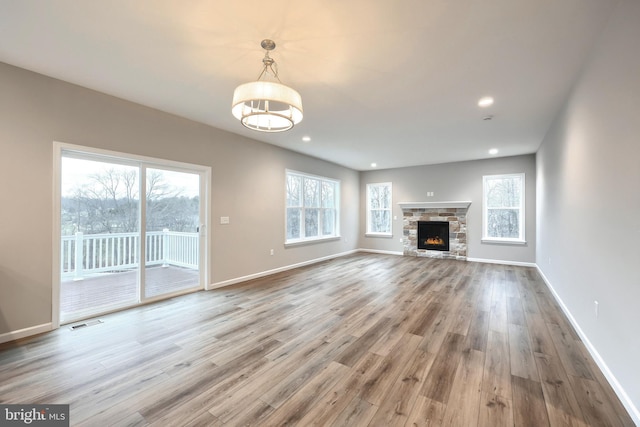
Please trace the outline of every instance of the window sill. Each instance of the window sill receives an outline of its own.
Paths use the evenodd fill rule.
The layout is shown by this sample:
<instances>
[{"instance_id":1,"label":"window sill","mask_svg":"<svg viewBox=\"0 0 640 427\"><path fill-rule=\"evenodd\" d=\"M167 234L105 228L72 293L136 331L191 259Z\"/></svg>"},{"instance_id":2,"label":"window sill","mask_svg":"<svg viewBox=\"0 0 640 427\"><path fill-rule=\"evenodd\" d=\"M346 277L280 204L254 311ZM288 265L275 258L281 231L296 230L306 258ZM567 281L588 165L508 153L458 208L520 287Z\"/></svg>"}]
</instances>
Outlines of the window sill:
<instances>
[{"instance_id":1,"label":"window sill","mask_svg":"<svg viewBox=\"0 0 640 427\"><path fill-rule=\"evenodd\" d=\"M365 237L387 238L393 238L393 234L387 233L365 233Z\"/></svg>"},{"instance_id":2,"label":"window sill","mask_svg":"<svg viewBox=\"0 0 640 427\"><path fill-rule=\"evenodd\" d=\"M330 241L336 241L341 239L341 236L331 236L329 237L317 238L313 239L295 240L285 242L284 245L285 248L299 246L310 245L318 243L322 243Z\"/></svg>"},{"instance_id":3,"label":"window sill","mask_svg":"<svg viewBox=\"0 0 640 427\"><path fill-rule=\"evenodd\" d=\"M494 244L515 245L526 245L527 241L526 240L514 239L502 239L486 238L482 238L481 241L483 243Z\"/></svg>"}]
</instances>

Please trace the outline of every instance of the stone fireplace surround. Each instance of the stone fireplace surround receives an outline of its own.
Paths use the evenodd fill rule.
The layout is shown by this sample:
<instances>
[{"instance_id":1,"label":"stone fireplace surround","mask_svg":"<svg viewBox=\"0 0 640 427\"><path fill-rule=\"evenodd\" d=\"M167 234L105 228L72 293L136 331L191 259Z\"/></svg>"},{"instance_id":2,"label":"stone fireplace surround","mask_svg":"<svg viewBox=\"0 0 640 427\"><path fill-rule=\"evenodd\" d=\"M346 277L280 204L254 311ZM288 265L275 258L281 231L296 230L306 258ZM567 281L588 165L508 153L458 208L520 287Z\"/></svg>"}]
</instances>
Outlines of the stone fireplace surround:
<instances>
[{"instance_id":1,"label":"stone fireplace surround","mask_svg":"<svg viewBox=\"0 0 640 427\"><path fill-rule=\"evenodd\" d=\"M471 201L449 201L445 202L400 202L399 204L403 212L403 254L406 256L440 258L463 260L467 260L467 226L466 217ZM417 229L418 221L449 221L449 251L440 251L417 249Z\"/></svg>"}]
</instances>

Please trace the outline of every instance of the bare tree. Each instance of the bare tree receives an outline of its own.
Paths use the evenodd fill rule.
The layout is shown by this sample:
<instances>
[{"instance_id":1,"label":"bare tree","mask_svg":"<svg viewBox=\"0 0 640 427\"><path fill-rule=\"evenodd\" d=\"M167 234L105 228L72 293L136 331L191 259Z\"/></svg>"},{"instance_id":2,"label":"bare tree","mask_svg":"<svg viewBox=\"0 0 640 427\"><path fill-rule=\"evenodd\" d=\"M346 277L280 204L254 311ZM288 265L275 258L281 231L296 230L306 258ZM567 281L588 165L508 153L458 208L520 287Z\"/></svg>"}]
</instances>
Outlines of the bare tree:
<instances>
[{"instance_id":1,"label":"bare tree","mask_svg":"<svg viewBox=\"0 0 640 427\"><path fill-rule=\"evenodd\" d=\"M77 231L81 231L87 234L129 232L137 231L139 227L139 183L138 170L131 168L112 168L89 175L87 180L76 186L72 196L63 199L62 208L63 232L71 233ZM190 198L183 196L183 189L170 184L160 170L148 170L146 182L146 219L148 231L157 231L168 228L174 231L195 231L198 223L199 211L199 197Z\"/></svg>"}]
</instances>

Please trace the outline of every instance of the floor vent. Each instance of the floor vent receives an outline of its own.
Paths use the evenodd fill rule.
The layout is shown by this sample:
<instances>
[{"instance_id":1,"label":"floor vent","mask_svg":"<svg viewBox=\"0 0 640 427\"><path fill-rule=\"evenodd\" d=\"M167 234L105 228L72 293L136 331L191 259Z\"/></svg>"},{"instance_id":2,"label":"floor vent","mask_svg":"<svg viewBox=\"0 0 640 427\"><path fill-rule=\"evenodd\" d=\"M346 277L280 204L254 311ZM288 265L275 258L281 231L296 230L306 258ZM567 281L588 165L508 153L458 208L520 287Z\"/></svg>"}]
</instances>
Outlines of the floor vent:
<instances>
[{"instance_id":1,"label":"floor vent","mask_svg":"<svg viewBox=\"0 0 640 427\"><path fill-rule=\"evenodd\" d=\"M103 323L101 320L97 319L98 320L93 320L71 326L70 329L73 330L81 329L87 327L92 326Z\"/></svg>"}]
</instances>

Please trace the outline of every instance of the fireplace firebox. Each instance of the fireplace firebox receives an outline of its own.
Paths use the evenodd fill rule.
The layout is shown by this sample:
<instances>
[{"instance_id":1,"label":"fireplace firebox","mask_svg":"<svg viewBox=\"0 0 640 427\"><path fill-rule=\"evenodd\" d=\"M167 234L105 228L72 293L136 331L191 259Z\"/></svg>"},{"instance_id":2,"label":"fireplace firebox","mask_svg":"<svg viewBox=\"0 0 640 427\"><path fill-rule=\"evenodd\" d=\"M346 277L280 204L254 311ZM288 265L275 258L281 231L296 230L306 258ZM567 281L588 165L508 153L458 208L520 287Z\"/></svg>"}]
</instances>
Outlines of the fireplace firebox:
<instances>
[{"instance_id":1,"label":"fireplace firebox","mask_svg":"<svg viewBox=\"0 0 640 427\"><path fill-rule=\"evenodd\" d=\"M450 247L449 242L449 221L418 221L417 232L417 249L444 251L449 251Z\"/></svg>"}]
</instances>

